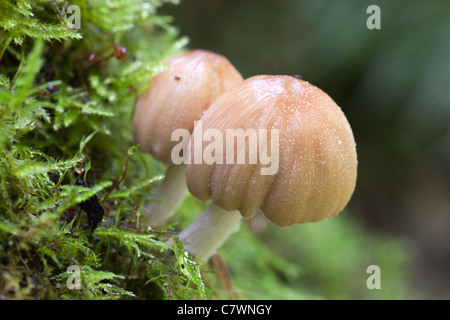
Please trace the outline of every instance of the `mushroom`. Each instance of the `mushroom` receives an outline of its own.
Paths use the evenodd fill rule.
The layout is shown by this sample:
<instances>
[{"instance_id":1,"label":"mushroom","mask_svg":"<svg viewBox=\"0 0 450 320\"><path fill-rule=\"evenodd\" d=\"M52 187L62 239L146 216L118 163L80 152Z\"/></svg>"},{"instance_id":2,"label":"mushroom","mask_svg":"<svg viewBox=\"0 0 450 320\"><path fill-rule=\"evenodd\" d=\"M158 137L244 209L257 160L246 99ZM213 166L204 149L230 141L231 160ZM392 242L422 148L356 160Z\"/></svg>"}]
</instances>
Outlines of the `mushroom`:
<instances>
[{"instance_id":1,"label":"mushroom","mask_svg":"<svg viewBox=\"0 0 450 320\"><path fill-rule=\"evenodd\" d=\"M242 77L225 56L205 50L193 50L169 57L162 62L168 66L151 78L150 85L136 100L132 123L133 136L143 152L147 152L167 166L165 177L152 193L161 201L147 204L141 219L144 224L157 226L173 215L187 194L187 189L185 179L185 165L172 163L171 150L178 143L171 139L173 130L182 128L191 131L194 125L194 121L198 119L203 111L226 90L242 81Z\"/></svg>"},{"instance_id":2,"label":"mushroom","mask_svg":"<svg viewBox=\"0 0 450 320\"><path fill-rule=\"evenodd\" d=\"M303 80L291 76L262 75L249 78L226 92L211 105L201 118L203 131L213 128L220 131L227 139L227 129L241 129L244 133L251 129L269 133L271 139L258 139L258 148L271 151L271 157L277 158L279 167L270 174L261 174L266 167L259 152L257 163L249 163L239 164L226 162L209 164L191 162L187 164L186 175L187 186L192 195L203 201L213 200L205 210L190 226L180 232L179 237L185 248L198 260L207 260L240 225L241 218L251 218L259 210L272 222L281 227L286 227L301 223L315 222L335 215L342 211L350 199L356 185L357 167L356 146L351 128L342 110L325 92ZM234 160L239 153L245 152L249 160L251 155L250 142L241 147L234 146ZM190 140L195 140L195 128ZM227 148L231 142L226 140ZM203 150L209 146L203 144Z\"/></svg>"}]
</instances>

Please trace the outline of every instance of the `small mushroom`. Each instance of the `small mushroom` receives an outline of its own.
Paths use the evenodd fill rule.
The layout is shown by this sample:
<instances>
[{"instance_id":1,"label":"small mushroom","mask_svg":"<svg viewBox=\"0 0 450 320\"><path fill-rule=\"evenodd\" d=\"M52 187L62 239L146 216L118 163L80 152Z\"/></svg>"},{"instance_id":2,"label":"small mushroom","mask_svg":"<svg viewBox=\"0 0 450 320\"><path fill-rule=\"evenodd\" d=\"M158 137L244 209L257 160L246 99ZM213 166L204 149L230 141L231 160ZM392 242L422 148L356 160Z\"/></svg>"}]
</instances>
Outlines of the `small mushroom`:
<instances>
[{"instance_id":1,"label":"small mushroom","mask_svg":"<svg viewBox=\"0 0 450 320\"><path fill-rule=\"evenodd\" d=\"M299 223L315 222L335 215L342 211L350 199L356 185L357 167L356 146L351 128L343 112L325 92L303 80L290 76L261 75L249 78L228 91L214 102L204 113L201 119L204 132L211 128L221 131L225 138L228 129L257 130L264 129L273 134L277 131L278 141L267 138L267 145L257 146L271 150L277 150L270 156L277 157L279 168L271 174L260 174L265 166L262 162L239 164L226 162L209 164L188 162L186 172L187 186L192 195L203 201L212 200L212 204L188 227L179 233L179 237L185 247L197 260L206 260L217 250L232 232L238 230L241 218L251 218L259 210L272 222L284 228ZM248 157L250 148L247 143L245 149L237 150L236 144L234 154L245 151ZM195 140L195 129L191 136L191 140ZM272 148L271 143L277 144L277 148ZM203 150L208 146L203 144Z\"/></svg>"},{"instance_id":2,"label":"small mushroom","mask_svg":"<svg viewBox=\"0 0 450 320\"><path fill-rule=\"evenodd\" d=\"M150 86L138 97L135 106L132 123L134 140L139 144L142 151L150 153L154 157L168 166L165 177L158 187L154 190L154 194L159 201L147 204L141 219L144 224L155 226L159 225L174 214L187 193L184 164L174 164L171 157L171 151L178 142L172 140L172 132L177 129L193 130L194 122L206 108L226 90L242 81L242 76L224 56L205 50L193 50L169 57L162 62L168 66L151 78Z\"/></svg>"}]
</instances>

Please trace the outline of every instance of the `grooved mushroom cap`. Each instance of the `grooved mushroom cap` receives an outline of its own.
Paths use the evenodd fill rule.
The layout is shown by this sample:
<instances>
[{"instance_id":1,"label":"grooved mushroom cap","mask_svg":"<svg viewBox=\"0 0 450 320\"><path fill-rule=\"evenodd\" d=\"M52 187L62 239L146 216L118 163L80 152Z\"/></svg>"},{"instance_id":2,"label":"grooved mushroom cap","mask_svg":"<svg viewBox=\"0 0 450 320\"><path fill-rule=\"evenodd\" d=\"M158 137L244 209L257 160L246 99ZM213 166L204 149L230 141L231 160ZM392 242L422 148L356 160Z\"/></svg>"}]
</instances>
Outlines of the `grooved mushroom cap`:
<instances>
[{"instance_id":1,"label":"grooved mushroom cap","mask_svg":"<svg viewBox=\"0 0 450 320\"><path fill-rule=\"evenodd\" d=\"M225 160L225 150L223 164L194 164L191 153L191 164L187 165L187 184L190 192L201 200L206 201L212 198L214 204L228 211L239 210L244 218L251 218L259 208L271 222L283 227L299 223L314 222L337 214L342 211L350 199L356 185L357 165L356 146L351 128L343 112L329 96L318 88L302 80L289 76L275 76L263 75L249 78L227 92L214 102L201 118L204 133L209 128L219 129L226 145L226 129L268 129L268 143L269 157L271 148L271 129L279 129L279 169L274 175L261 175L260 169L268 166L261 164L259 157L256 164L250 164L247 156L245 164L227 164ZM247 142L244 149L248 156L249 147ZM190 140L195 139L195 129ZM203 151L208 144L203 142Z\"/></svg>"},{"instance_id":2,"label":"grooved mushroom cap","mask_svg":"<svg viewBox=\"0 0 450 320\"><path fill-rule=\"evenodd\" d=\"M172 132L176 129L186 129L192 132L194 121L198 119L203 111L226 90L242 81L242 76L224 56L208 51L198 49L175 55L162 61L168 64L166 68L152 77L149 88L140 95L135 104L132 126L135 141L141 145L141 150L150 153L157 159L168 165L172 165L171 150L179 142L171 140Z\"/></svg>"}]
</instances>

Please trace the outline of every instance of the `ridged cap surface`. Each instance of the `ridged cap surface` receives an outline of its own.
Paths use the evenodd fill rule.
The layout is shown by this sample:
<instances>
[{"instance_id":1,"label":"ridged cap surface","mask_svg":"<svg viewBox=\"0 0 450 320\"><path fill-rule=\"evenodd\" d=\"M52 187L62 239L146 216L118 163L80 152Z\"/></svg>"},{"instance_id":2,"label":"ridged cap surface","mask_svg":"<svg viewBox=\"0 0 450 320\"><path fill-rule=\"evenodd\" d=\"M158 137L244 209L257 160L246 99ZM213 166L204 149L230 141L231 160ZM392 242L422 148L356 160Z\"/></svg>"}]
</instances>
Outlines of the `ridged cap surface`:
<instances>
[{"instance_id":1,"label":"ridged cap surface","mask_svg":"<svg viewBox=\"0 0 450 320\"><path fill-rule=\"evenodd\" d=\"M244 218L252 217L259 208L270 221L284 227L299 223L314 222L338 214L347 204L355 188L357 172L357 161L356 146L351 128L343 112L325 92L305 81L289 76L275 76L263 75L249 78L225 93L211 105L201 118L203 130L214 129L221 130L225 142L226 129L269 129L278 129L279 135L278 171L272 175L260 175L262 166L260 160L255 164L226 164L224 151L224 164L187 164L187 182L189 190L196 197L204 201L211 199L218 206L226 210L239 210ZM246 144L245 150L235 150L235 156L240 152L246 152L248 161L249 146ZM271 148L271 134L268 139L269 156ZM208 146L208 142L203 142L203 150ZM191 140L195 138L193 133Z\"/></svg>"}]
</instances>

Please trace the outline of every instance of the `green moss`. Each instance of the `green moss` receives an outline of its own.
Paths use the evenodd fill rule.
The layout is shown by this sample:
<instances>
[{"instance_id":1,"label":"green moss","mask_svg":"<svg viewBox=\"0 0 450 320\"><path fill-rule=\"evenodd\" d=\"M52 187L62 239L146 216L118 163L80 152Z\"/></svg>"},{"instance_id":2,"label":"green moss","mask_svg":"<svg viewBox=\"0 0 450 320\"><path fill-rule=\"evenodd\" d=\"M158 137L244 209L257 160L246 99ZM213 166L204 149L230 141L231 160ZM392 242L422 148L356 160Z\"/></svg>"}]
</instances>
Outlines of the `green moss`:
<instances>
[{"instance_id":1,"label":"green moss","mask_svg":"<svg viewBox=\"0 0 450 320\"><path fill-rule=\"evenodd\" d=\"M65 19L54 10L64 7L61 1L3 1L0 7L1 64L0 93L0 241L1 249L0 296L4 298L75 298L94 299L117 298L165 298L188 299L204 297L204 289L198 267L179 245L173 232L154 233L140 230L137 220L138 208L161 177L151 157L134 153L131 132L131 116L135 96L147 85L149 77L159 68L158 63L161 59L180 50L186 42L168 23L170 18L157 15L155 9L165 2L120 1L100 2L70 1L80 8L82 29L76 30L67 28ZM81 290L68 290L65 282L70 274L66 269L71 265L80 266L82 285ZM94 205L103 219L94 229L88 217L89 205ZM124 57L114 55L116 47L127 53ZM184 259L183 266L192 266L189 272L180 266L180 259Z\"/></svg>"}]
</instances>

